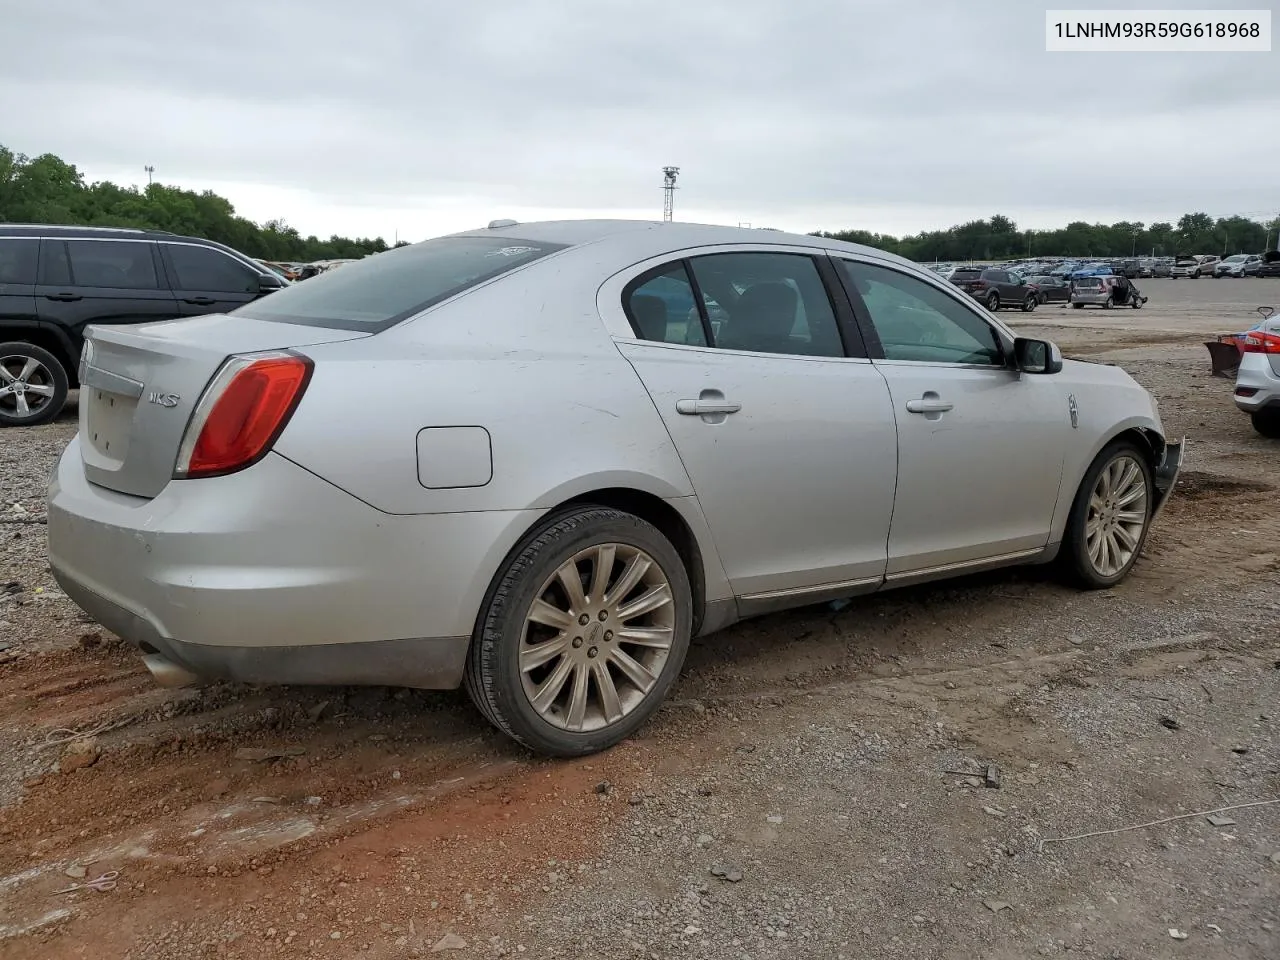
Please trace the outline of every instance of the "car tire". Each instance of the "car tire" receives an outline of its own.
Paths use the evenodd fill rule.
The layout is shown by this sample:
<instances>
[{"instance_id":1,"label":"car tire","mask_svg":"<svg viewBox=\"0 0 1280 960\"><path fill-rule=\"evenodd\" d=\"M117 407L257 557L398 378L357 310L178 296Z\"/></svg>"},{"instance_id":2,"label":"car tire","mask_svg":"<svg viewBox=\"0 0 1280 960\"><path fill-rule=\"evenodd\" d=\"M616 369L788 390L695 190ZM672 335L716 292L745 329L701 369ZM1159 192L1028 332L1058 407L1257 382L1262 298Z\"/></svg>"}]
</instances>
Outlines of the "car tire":
<instances>
[{"instance_id":1,"label":"car tire","mask_svg":"<svg viewBox=\"0 0 1280 960\"><path fill-rule=\"evenodd\" d=\"M34 426L50 422L59 414L65 404L69 389L68 376L61 362L50 352L36 345L21 341L0 343L0 426L11 427ZM40 389L40 393L24 389L20 395L11 392L16 380L21 380L25 388L34 386ZM40 397L40 402L33 410L28 396ZM24 414L21 409L24 405L30 411Z\"/></svg>"},{"instance_id":2,"label":"car tire","mask_svg":"<svg viewBox=\"0 0 1280 960\"><path fill-rule=\"evenodd\" d=\"M1116 585L1128 575L1144 547L1153 512L1155 488L1148 453L1131 440L1119 440L1107 446L1092 462L1077 491L1067 523L1061 557L1070 579L1085 589L1103 589ZM1140 500L1124 501L1134 490L1140 490ZM1103 489L1104 473L1110 486L1110 493ZM1122 510L1127 506L1132 508L1140 502L1140 509Z\"/></svg>"},{"instance_id":3,"label":"car tire","mask_svg":"<svg viewBox=\"0 0 1280 960\"><path fill-rule=\"evenodd\" d=\"M1262 436L1271 439L1280 439L1280 411L1272 410L1254 411L1250 416L1252 424L1256 432Z\"/></svg>"},{"instance_id":4,"label":"car tire","mask_svg":"<svg viewBox=\"0 0 1280 960\"><path fill-rule=\"evenodd\" d=\"M548 517L513 550L491 586L478 619L465 670L465 688L482 714L500 730L537 753L559 757L583 756L612 747L634 733L659 706L678 675L688 649L692 627L692 591L685 565L673 545L659 530L639 517L612 508L586 505ZM634 605L638 596L668 597L653 610L619 619L618 612ZM627 624L636 640L615 637L609 623ZM642 572L629 587L624 584L637 567ZM570 596L571 581L577 579L578 597ZM621 588L624 594L610 599L610 591ZM604 581L596 580L605 563Z\"/></svg>"},{"instance_id":5,"label":"car tire","mask_svg":"<svg viewBox=\"0 0 1280 960\"><path fill-rule=\"evenodd\" d=\"M1143 307L1145 300L1141 297L1136 297L1132 300L1131 305L1133 309L1140 309Z\"/></svg>"},{"instance_id":6,"label":"car tire","mask_svg":"<svg viewBox=\"0 0 1280 960\"><path fill-rule=\"evenodd\" d=\"M1083 303L1072 303L1071 306L1076 309L1083 309L1084 305Z\"/></svg>"},{"instance_id":7,"label":"car tire","mask_svg":"<svg viewBox=\"0 0 1280 960\"><path fill-rule=\"evenodd\" d=\"M1036 295L1028 295L1024 300L1021 306L1022 312L1033 312L1040 301Z\"/></svg>"}]
</instances>

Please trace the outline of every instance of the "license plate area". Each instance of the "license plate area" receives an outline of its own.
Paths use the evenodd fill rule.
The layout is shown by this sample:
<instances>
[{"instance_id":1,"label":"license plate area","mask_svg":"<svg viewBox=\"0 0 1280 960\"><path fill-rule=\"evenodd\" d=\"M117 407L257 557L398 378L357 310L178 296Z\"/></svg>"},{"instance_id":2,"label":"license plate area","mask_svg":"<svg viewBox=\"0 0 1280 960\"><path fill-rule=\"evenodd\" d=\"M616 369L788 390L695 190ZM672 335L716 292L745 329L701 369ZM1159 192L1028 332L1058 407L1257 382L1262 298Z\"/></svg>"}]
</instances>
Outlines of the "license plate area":
<instances>
[{"instance_id":1,"label":"license plate area","mask_svg":"<svg viewBox=\"0 0 1280 960\"><path fill-rule=\"evenodd\" d=\"M95 387L91 387L81 393L89 393L87 399L82 396L81 403L86 406L85 424L82 434L86 452L94 465L109 470L118 469L127 457L134 417L138 402L137 397L128 397Z\"/></svg>"}]
</instances>

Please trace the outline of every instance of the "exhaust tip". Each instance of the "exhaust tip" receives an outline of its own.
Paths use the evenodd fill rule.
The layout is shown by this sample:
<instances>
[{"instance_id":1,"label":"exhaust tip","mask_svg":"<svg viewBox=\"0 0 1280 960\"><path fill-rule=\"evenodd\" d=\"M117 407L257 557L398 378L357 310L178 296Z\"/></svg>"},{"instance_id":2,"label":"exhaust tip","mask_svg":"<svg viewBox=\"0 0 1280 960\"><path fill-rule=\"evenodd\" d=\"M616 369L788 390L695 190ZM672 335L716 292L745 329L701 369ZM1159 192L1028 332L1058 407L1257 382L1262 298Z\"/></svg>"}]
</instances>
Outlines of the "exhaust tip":
<instances>
[{"instance_id":1,"label":"exhaust tip","mask_svg":"<svg viewBox=\"0 0 1280 960\"><path fill-rule=\"evenodd\" d=\"M176 688L197 685L200 681L200 677L158 654L146 654L142 658L144 664L158 684L165 687Z\"/></svg>"}]
</instances>

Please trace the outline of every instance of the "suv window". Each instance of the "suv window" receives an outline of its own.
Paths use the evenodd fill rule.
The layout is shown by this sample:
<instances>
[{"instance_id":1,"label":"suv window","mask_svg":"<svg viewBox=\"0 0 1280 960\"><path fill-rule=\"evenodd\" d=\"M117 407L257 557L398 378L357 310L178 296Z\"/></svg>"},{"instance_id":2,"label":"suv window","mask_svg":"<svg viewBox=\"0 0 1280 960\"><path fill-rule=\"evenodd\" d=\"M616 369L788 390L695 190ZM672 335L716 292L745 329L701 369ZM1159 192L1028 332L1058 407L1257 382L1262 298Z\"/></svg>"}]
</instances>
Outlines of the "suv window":
<instances>
[{"instance_id":1,"label":"suv window","mask_svg":"<svg viewBox=\"0 0 1280 960\"><path fill-rule=\"evenodd\" d=\"M977 315L929 283L896 271L863 263L841 260L842 266L865 307L872 326L880 340L885 359L1002 366L1003 358L1000 343L994 329Z\"/></svg>"},{"instance_id":2,"label":"suv window","mask_svg":"<svg viewBox=\"0 0 1280 960\"><path fill-rule=\"evenodd\" d=\"M34 239L12 239L0 238L0 284L35 284L38 247L39 241Z\"/></svg>"},{"instance_id":3,"label":"suv window","mask_svg":"<svg viewBox=\"0 0 1280 960\"><path fill-rule=\"evenodd\" d=\"M685 266L681 264L660 268L661 272L643 275L629 287L629 291L624 298L624 309L637 335L643 339L658 342L705 346L707 342L700 314L695 304L695 296Z\"/></svg>"},{"instance_id":4,"label":"suv window","mask_svg":"<svg viewBox=\"0 0 1280 960\"><path fill-rule=\"evenodd\" d=\"M716 348L804 356L843 357L844 349L832 305L813 258L803 254L748 252L701 255L689 261L698 288L703 293Z\"/></svg>"},{"instance_id":5,"label":"suv window","mask_svg":"<svg viewBox=\"0 0 1280 960\"><path fill-rule=\"evenodd\" d=\"M379 253L320 274L234 310L233 315L262 320L368 332L378 332L456 294L560 250L565 245L488 236L452 237L435 239Z\"/></svg>"},{"instance_id":6,"label":"suv window","mask_svg":"<svg viewBox=\"0 0 1280 960\"><path fill-rule=\"evenodd\" d=\"M230 292L237 293L259 293L261 283L261 275L223 252L212 248L189 244L165 243L175 274L173 281L175 289L190 291Z\"/></svg>"},{"instance_id":7,"label":"suv window","mask_svg":"<svg viewBox=\"0 0 1280 960\"><path fill-rule=\"evenodd\" d=\"M158 285L151 242L103 240L66 240L66 247L69 258L72 283L78 286L126 289L156 289Z\"/></svg>"}]
</instances>

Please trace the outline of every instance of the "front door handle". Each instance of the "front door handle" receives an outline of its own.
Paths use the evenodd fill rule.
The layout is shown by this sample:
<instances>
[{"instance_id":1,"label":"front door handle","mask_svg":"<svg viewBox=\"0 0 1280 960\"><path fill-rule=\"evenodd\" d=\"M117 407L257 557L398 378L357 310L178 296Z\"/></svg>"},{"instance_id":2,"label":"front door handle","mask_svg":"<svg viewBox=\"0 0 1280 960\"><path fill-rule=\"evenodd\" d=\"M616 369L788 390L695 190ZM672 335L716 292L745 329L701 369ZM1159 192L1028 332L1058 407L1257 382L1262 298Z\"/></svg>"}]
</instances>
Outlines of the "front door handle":
<instances>
[{"instance_id":1,"label":"front door handle","mask_svg":"<svg viewBox=\"0 0 1280 960\"><path fill-rule=\"evenodd\" d=\"M63 292L58 294L46 295L46 299L53 301L64 302L72 302L81 300L83 296L72 293Z\"/></svg>"},{"instance_id":2,"label":"front door handle","mask_svg":"<svg viewBox=\"0 0 1280 960\"><path fill-rule=\"evenodd\" d=\"M943 414L952 410L954 405L950 402L943 400L935 391L926 391L921 398L907 401L906 408L908 412L925 415L929 419L938 419Z\"/></svg>"},{"instance_id":3,"label":"front door handle","mask_svg":"<svg viewBox=\"0 0 1280 960\"><path fill-rule=\"evenodd\" d=\"M212 298L201 296L200 297L184 298L185 303L196 305L206 306L215 304L217 301Z\"/></svg>"},{"instance_id":4,"label":"front door handle","mask_svg":"<svg viewBox=\"0 0 1280 960\"><path fill-rule=\"evenodd\" d=\"M741 403L724 400L685 399L677 401L676 407L678 414L702 416L732 414L741 410Z\"/></svg>"}]
</instances>

